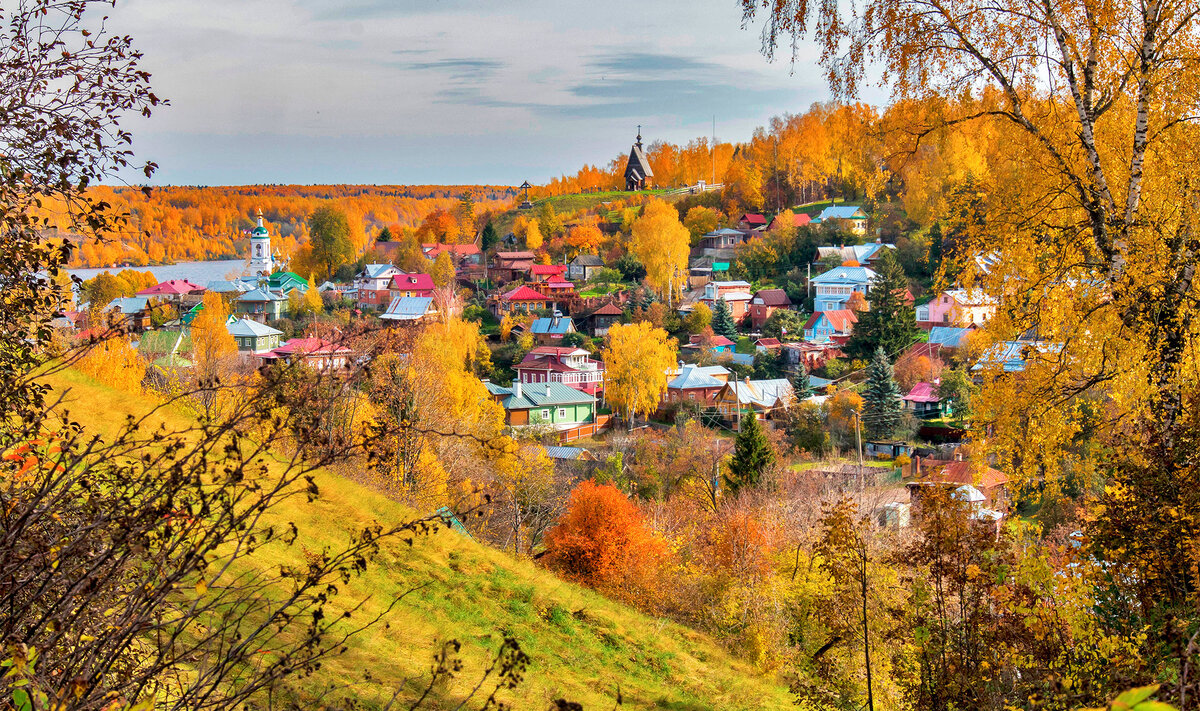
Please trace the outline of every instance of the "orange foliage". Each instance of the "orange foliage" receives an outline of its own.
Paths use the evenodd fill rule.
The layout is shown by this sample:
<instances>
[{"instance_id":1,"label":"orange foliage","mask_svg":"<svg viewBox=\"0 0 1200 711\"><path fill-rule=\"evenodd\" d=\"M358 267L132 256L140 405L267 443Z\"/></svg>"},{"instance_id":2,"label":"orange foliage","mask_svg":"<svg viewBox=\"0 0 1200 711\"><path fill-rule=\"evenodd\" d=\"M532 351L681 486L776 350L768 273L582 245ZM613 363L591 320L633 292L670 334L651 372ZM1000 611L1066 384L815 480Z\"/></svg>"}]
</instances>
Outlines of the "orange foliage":
<instances>
[{"instance_id":1,"label":"orange foliage","mask_svg":"<svg viewBox=\"0 0 1200 711\"><path fill-rule=\"evenodd\" d=\"M272 247L287 257L297 252L308 240L307 216L322 203L331 202L348 214L356 253L365 252L385 225L395 233L420 226L432 211L449 212L455 238L461 233L474 236L475 226L459 226L453 214L463 193L471 195L480 218L508 207L517 191L503 186L379 186L357 185L310 186L285 185L281 186L155 187L148 196L138 188L98 187L89 191L90 197L105 200L130 216L128 228L103 242L85 240L76 251L71 266L100 267L122 264L140 266L181 261L244 257L256 210L261 209L272 237ZM43 215L66 230L63 207L48 202Z\"/></svg>"},{"instance_id":2,"label":"orange foliage","mask_svg":"<svg viewBox=\"0 0 1200 711\"><path fill-rule=\"evenodd\" d=\"M646 581L660 566L666 554L666 547L648 528L638 507L618 489L610 484L599 485L590 480L582 481L572 492L568 509L546 536L549 563L567 576L595 587L606 588L620 588Z\"/></svg>"}]
</instances>

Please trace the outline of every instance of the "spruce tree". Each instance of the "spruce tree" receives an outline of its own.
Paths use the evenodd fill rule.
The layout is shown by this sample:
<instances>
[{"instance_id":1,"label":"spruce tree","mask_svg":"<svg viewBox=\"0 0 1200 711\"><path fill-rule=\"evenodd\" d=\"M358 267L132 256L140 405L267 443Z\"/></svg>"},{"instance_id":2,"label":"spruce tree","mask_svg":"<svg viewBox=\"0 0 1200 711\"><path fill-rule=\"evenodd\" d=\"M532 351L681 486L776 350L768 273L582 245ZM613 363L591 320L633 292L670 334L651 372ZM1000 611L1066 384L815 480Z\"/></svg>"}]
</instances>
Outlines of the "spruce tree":
<instances>
[{"instance_id":1,"label":"spruce tree","mask_svg":"<svg viewBox=\"0 0 1200 711\"><path fill-rule=\"evenodd\" d=\"M723 478L728 494L733 495L745 487L756 486L761 482L763 475L775 460L775 454L771 448L764 429L754 414L751 413L742 418L741 429L736 438L734 453L727 472Z\"/></svg>"},{"instance_id":2,"label":"spruce tree","mask_svg":"<svg viewBox=\"0 0 1200 711\"><path fill-rule=\"evenodd\" d=\"M866 436L870 439L890 439L900 425L902 404L900 390L893 377L893 368L883 348L878 347L867 370L867 386L865 394L863 419Z\"/></svg>"},{"instance_id":3,"label":"spruce tree","mask_svg":"<svg viewBox=\"0 0 1200 711\"><path fill-rule=\"evenodd\" d=\"M719 297L714 308L711 325L715 333L731 339L736 339L738 334L736 323L734 322L730 308L724 297Z\"/></svg>"},{"instance_id":4,"label":"spruce tree","mask_svg":"<svg viewBox=\"0 0 1200 711\"><path fill-rule=\"evenodd\" d=\"M881 346L889 356L895 356L919 339L920 331L915 322L915 309L905 298L909 282L892 249L885 249L875 267L876 275L868 295L869 310L859 314L850 339L843 350L852 358L868 358Z\"/></svg>"},{"instance_id":5,"label":"spruce tree","mask_svg":"<svg viewBox=\"0 0 1200 711\"><path fill-rule=\"evenodd\" d=\"M496 244L498 240L497 234L492 222L490 220L482 230L480 242L481 242L480 247L482 251L486 251Z\"/></svg>"},{"instance_id":6,"label":"spruce tree","mask_svg":"<svg viewBox=\"0 0 1200 711\"><path fill-rule=\"evenodd\" d=\"M797 401L805 401L813 395L813 391L808 371L804 365L800 364L796 372L791 381L795 397Z\"/></svg>"}]
</instances>

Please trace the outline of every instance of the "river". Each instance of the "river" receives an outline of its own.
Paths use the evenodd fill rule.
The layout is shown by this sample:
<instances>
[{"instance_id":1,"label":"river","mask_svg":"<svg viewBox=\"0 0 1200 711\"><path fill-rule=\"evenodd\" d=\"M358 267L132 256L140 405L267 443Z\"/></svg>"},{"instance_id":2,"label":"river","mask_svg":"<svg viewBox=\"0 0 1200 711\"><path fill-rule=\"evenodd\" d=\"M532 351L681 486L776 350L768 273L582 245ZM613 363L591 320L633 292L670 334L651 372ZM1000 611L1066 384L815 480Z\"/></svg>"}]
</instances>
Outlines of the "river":
<instances>
[{"instance_id":1,"label":"river","mask_svg":"<svg viewBox=\"0 0 1200 711\"><path fill-rule=\"evenodd\" d=\"M72 269L66 270L71 274L86 280L106 271L116 274L126 268L142 272L151 272L160 283L172 279L184 279L201 286L206 286L210 281L223 280L232 272L240 274L245 267L245 261L240 259L186 262L169 265L134 267Z\"/></svg>"}]
</instances>

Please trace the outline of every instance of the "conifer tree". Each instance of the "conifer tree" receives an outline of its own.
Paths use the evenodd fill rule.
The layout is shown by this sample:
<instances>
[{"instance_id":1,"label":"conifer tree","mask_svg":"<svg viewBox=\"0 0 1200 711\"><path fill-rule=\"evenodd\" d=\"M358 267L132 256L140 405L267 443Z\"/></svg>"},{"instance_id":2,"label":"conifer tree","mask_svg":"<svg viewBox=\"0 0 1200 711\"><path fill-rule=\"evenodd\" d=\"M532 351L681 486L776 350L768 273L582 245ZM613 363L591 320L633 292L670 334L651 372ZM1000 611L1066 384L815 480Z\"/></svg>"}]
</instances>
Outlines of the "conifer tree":
<instances>
[{"instance_id":1,"label":"conifer tree","mask_svg":"<svg viewBox=\"0 0 1200 711\"><path fill-rule=\"evenodd\" d=\"M858 312L858 320L844 350L847 355L856 358L867 358L878 348L882 347L887 354L893 357L918 340L920 332L916 324L914 307L906 301L908 281L892 249L885 249L875 268L876 275L868 295L869 311Z\"/></svg>"},{"instance_id":2,"label":"conifer tree","mask_svg":"<svg viewBox=\"0 0 1200 711\"><path fill-rule=\"evenodd\" d=\"M493 223L490 220L484 227L481 234L480 243L480 247L482 251L486 251L498 242L498 237Z\"/></svg>"},{"instance_id":3,"label":"conifer tree","mask_svg":"<svg viewBox=\"0 0 1200 711\"><path fill-rule=\"evenodd\" d=\"M717 334L733 339L737 337L738 333L736 324L733 319L730 308L724 297L719 297L713 310L711 326Z\"/></svg>"},{"instance_id":4,"label":"conifer tree","mask_svg":"<svg viewBox=\"0 0 1200 711\"><path fill-rule=\"evenodd\" d=\"M807 368L801 363L791 381L795 397L797 401L805 401L813 395L813 392L809 375Z\"/></svg>"},{"instance_id":5,"label":"conifer tree","mask_svg":"<svg viewBox=\"0 0 1200 711\"><path fill-rule=\"evenodd\" d=\"M736 438L734 453L724 480L729 495L735 494L743 488L755 486L761 482L763 474L775 462L775 454L770 445L765 432L755 415L751 413L742 418L741 429Z\"/></svg>"},{"instance_id":6,"label":"conifer tree","mask_svg":"<svg viewBox=\"0 0 1200 711\"><path fill-rule=\"evenodd\" d=\"M900 423L901 417L901 394L893 376L892 366L883 348L878 347L867 370L867 386L864 398L864 412L863 416L865 433L869 439L888 439L893 436Z\"/></svg>"}]
</instances>

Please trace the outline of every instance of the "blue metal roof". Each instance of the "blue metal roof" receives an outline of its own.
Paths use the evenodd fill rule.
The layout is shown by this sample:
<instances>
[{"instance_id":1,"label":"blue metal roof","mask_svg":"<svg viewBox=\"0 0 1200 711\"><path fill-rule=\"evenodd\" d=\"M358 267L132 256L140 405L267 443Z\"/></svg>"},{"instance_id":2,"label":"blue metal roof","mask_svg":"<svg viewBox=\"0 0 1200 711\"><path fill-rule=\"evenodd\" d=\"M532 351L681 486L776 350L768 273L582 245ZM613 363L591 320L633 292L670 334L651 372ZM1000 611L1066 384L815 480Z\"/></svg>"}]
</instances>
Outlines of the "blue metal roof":
<instances>
[{"instance_id":1,"label":"blue metal roof","mask_svg":"<svg viewBox=\"0 0 1200 711\"><path fill-rule=\"evenodd\" d=\"M386 320L416 320L422 318L428 311L433 299L429 297L397 297L391 301L387 309L379 318Z\"/></svg>"},{"instance_id":2,"label":"blue metal roof","mask_svg":"<svg viewBox=\"0 0 1200 711\"><path fill-rule=\"evenodd\" d=\"M865 285L870 283L876 276L875 272L869 268L860 266L856 267L838 266L812 279L812 284L835 285Z\"/></svg>"},{"instance_id":3,"label":"blue metal roof","mask_svg":"<svg viewBox=\"0 0 1200 711\"><path fill-rule=\"evenodd\" d=\"M967 328L935 326L930 330L928 342L940 345L949 348L957 348L961 346L964 338L972 330Z\"/></svg>"},{"instance_id":4,"label":"blue metal roof","mask_svg":"<svg viewBox=\"0 0 1200 711\"><path fill-rule=\"evenodd\" d=\"M866 219L865 213L859 215L862 211L860 206L842 205L831 205L823 210L815 221L823 221L827 219Z\"/></svg>"},{"instance_id":5,"label":"blue metal roof","mask_svg":"<svg viewBox=\"0 0 1200 711\"><path fill-rule=\"evenodd\" d=\"M557 317L544 317L536 319L531 326L531 332L535 334L549 334L564 335L575 330L571 318L564 316Z\"/></svg>"}]
</instances>

